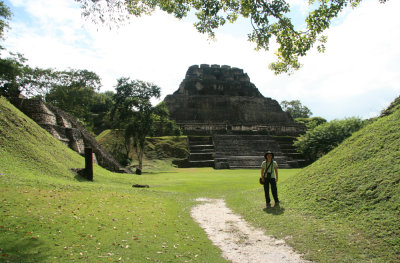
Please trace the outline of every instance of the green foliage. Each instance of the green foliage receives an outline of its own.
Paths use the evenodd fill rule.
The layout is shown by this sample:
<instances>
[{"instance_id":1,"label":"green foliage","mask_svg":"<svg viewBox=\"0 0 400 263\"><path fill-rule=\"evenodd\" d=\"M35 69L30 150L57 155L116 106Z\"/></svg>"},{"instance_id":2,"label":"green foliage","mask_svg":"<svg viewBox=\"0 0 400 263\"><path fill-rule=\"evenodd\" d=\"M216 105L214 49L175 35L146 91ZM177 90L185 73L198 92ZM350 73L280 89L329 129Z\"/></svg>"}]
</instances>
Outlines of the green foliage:
<instances>
[{"instance_id":1,"label":"green foliage","mask_svg":"<svg viewBox=\"0 0 400 263\"><path fill-rule=\"evenodd\" d=\"M129 165L132 160L132 145L126 144L124 132L123 130L112 129L108 129L101 132L96 138L97 142L109 152L121 165L125 166Z\"/></svg>"},{"instance_id":2,"label":"green foliage","mask_svg":"<svg viewBox=\"0 0 400 263\"><path fill-rule=\"evenodd\" d=\"M93 103L90 107L90 111L91 115L89 116L89 120L86 126L90 125L90 129L96 134L100 134L103 131L112 127L111 112L114 104L113 97L115 92L109 91L97 93L95 93Z\"/></svg>"},{"instance_id":3,"label":"green foliage","mask_svg":"<svg viewBox=\"0 0 400 263\"><path fill-rule=\"evenodd\" d=\"M145 149L143 158L153 162L162 159L173 159L186 158L188 153L187 136L164 136L162 137L146 137L144 148ZM126 165L130 164L133 160L133 163L137 163L138 157L132 145L127 145L125 142L124 130L105 130L95 138L96 140L116 158L121 164Z\"/></svg>"},{"instance_id":4,"label":"green foliage","mask_svg":"<svg viewBox=\"0 0 400 263\"><path fill-rule=\"evenodd\" d=\"M307 107L303 105L302 104L299 100L296 100L288 101L285 100L281 102L282 110L288 113L292 116L293 119L300 118L309 118L312 114L311 110Z\"/></svg>"},{"instance_id":5,"label":"green foliage","mask_svg":"<svg viewBox=\"0 0 400 263\"><path fill-rule=\"evenodd\" d=\"M312 117L310 118L297 118L294 120L298 123L304 124L306 126L307 130L312 130L319 125L323 124L327 122L327 120L321 117Z\"/></svg>"},{"instance_id":6,"label":"green foliage","mask_svg":"<svg viewBox=\"0 0 400 263\"><path fill-rule=\"evenodd\" d=\"M87 70L72 70L64 71L54 72L54 77L51 89L45 96L45 101L65 111L70 113L77 118L85 121L89 119L88 114L92 105L95 103L95 94L101 86L100 77L96 74Z\"/></svg>"},{"instance_id":7,"label":"green foliage","mask_svg":"<svg viewBox=\"0 0 400 263\"><path fill-rule=\"evenodd\" d=\"M360 129L363 125L363 121L358 118L349 118L342 120L335 120L325 123L319 125L303 134L298 137L294 144L298 152L302 153L309 161L314 161L327 153L339 145L343 140L352 135L352 133Z\"/></svg>"},{"instance_id":8,"label":"green foliage","mask_svg":"<svg viewBox=\"0 0 400 263\"><path fill-rule=\"evenodd\" d=\"M9 7L5 5L3 0L1 0L0 3L0 39L3 39L4 37L4 32L9 26L8 22L11 18L12 14L10 9ZM0 49L2 48L0 45Z\"/></svg>"},{"instance_id":9,"label":"green foliage","mask_svg":"<svg viewBox=\"0 0 400 263\"><path fill-rule=\"evenodd\" d=\"M126 148L129 149L131 144L133 145L137 153L139 162L138 168L142 170L142 164L145 147L145 139L151 132L153 121L153 115L160 111L160 108L153 107L151 103L151 98L160 98L160 88L152 83L146 82L139 80L131 80L128 78L120 78L116 87L116 93L113 98L115 102L113 110L113 116L115 116L119 127L123 128L125 131L125 140Z\"/></svg>"},{"instance_id":10,"label":"green foliage","mask_svg":"<svg viewBox=\"0 0 400 263\"><path fill-rule=\"evenodd\" d=\"M146 138L146 158L156 160L158 159L179 158L185 158L188 156L188 152L187 137L185 136L164 136L162 137L150 137Z\"/></svg>"},{"instance_id":11,"label":"green foliage","mask_svg":"<svg viewBox=\"0 0 400 263\"><path fill-rule=\"evenodd\" d=\"M18 54L11 53L10 57L4 58L0 58L0 95L8 97L17 97L20 93L20 87L25 75L25 73L30 68L25 64L26 60L21 54L17 53Z\"/></svg>"},{"instance_id":12,"label":"green foliage","mask_svg":"<svg viewBox=\"0 0 400 263\"><path fill-rule=\"evenodd\" d=\"M21 92L27 97L35 97L43 100L46 95L50 92L55 85L55 80L57 76L57 72L52 69L44 69L36 67L32 68L26 65L24 75L19 84L19 88Z\"/></svg>"},{"instance_id":13,"label":"green foliage","mask_svg":"<svg viewBox=\"0 0 400 263\"><path fill-rule=\"evenodd\" d=\"M44 100L48 103L53 105L69 113L83 122L88 129L99 133L102 129L109 128L109 124L106 117L111 109L111 101L112 95L105 93L97 93L101 86L101 82L100 78L96 73L86 70L78 70L72 69L64 71L56 71L52 69L32 68L26 64L26 59L20 54L15 54L11 53L9 57L0 60L0 95L7 97L18 97L21 93L27 97L33 97Z\"/></svg>"},{"instance_id":14,"label":"green foliage","mask_svg":"<svg viewBox=\"0 0 400 263\"><path fill-rule=\"evenodd\" d=\"M182 134L180 128L176 124L174 120L170 120L169 117L169 112L165 102L161 102L155 107L154 112L152 117L153 121L153 126L151 132L151 136L157 136L155 137L166 136L179 136Z\"/></svg>"},{"instance_id":15,"label":"green foliage","mask_svg":"<svg viewBox=\"0 0 400 263\"><path fill-rule=\"evenodd\" d=\"M400 109L400 96L396 98L386 109L381 112L381 116L386 116L391 114Z\"/></svg>"},{"instance_id":16,"label":"green foliage","mask_svg":"<svg viewBox=\"0 0 400 263\"><path fill-rule=\"evenodd\" d=\"M228 22L233 23L240 17L248 19L252 26L253 30L248 36L249 41L256 43L258 49L269 50L271 38L276 41L279 47L276 53L277 61L270 64L270 68L277 74L284 73L289 73L300 68L299 58L306 55L311 48L316 45L319 52L324 52L327 39L322 33L328 29L333 19L337 17L344 8L349 5L356 7L362 0L309 0L309 11L305 21L306 28L298 29L293 25L289 1L285 0L274 1L258 0L235 1L217 0L209 0L205 1L193 0L184 1L178 0L173 1L121 0L117 1L111 0L102 1L82 0L74 0L81 4L84 15L102 23L106 21L121 22L124 18L124 10L135 16L152 13L157 8L172 14L179 19L188 15L189 11L194 10L197 20L194 25L199 32L208 34L211 38L215 37L215 30Z\"/></svg>"}]
</instances>

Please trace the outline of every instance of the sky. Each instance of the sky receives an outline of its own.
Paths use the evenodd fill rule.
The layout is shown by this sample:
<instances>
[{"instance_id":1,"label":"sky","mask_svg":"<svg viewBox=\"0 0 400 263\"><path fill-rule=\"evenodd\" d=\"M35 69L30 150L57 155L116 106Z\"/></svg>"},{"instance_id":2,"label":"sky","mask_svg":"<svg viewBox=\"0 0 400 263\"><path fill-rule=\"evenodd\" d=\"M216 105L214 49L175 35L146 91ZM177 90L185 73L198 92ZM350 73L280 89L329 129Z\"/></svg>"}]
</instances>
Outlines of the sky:
<instances>
[{"instance_id":1,"label":"sky","mask_svg":"<svg viewBox=\"0 0 400 263\"><path fill-rule=\"evenodd\" d=\"M400 95L400 20L397 16L400 9L400 0L390 0L385 4L380 4L378 0L363 0L357 8L347 8L325 33L329 37L325 53L319 53L313 48L306 57L301 58L302 68L291 75L276 75L268 69L268 65L275 60L274 53L276 46L273 42L269 51L255 51L255 44L247 41L247 35L250 31L250 22L242 20L234 24L229 24L216 32L216 41L210 41L207 36L201 34L194 28L192 18L178 20L165 13L158 11L151 15L131 19L127 24L111 28L95 24L83 18L78 4L72 0L4 0L5 4L10 7L13 15L10 25L11 29L6 32L3 44L9 51L22 53L31 67L54 68L62 71L69 68L78 69L86 69L94 72L102 78L102 91L113 90L119 77L126 77L151 82L161 87L162 94L161 99L177 90L190 65L211 64L228 65L243 69L264 96L280 101L299 100L313 112L313 116L322 117L329 120L353 117L368 118L376 116L396 98ZM293 12L293 18L299 28L303 25L300 18L306 14L308 0L290 0Z\"/></svg>"}]
</instances>

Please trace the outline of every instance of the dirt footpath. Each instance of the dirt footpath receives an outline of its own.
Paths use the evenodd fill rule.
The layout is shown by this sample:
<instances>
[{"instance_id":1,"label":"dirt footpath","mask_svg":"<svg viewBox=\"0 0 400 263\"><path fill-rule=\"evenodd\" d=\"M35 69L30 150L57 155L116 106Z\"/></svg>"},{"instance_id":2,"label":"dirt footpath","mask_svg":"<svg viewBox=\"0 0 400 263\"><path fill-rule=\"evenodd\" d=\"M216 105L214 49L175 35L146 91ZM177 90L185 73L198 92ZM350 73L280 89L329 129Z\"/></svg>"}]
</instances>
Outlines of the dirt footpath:
<instances>
[{"instance_id":1,"label":"dirt footpath","mask_svg":"<svg viewBox=\"0 0 400 263\"><path fill-rule=\"evenodd\" d=\"M239 216L233 213L230 209L226 207L224 200L218 199L212 199L200 198L196 200L202 203L192 208L191 215L200 225L206 232L211 241L222 250L224 258L236 263L241 263L250 262L259 263L263 262L268 263L292 263L297 262L302 263L309 262L302 259L300 255L298 254L282 240L278 240L270 236L267 236L260 230L250 226Z\"/></svg>"}]
</instances>

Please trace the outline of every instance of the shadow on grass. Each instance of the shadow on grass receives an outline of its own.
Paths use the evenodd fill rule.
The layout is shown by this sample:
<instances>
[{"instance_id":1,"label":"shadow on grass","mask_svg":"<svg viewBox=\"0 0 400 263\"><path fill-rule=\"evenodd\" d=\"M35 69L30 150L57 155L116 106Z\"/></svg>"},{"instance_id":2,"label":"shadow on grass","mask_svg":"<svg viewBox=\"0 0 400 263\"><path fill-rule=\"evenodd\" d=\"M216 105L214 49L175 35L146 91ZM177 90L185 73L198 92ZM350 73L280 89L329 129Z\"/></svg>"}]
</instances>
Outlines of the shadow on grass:
<instances>
[{"instance_id":1,"label":"shadow on grass","mask_svg":"<svg viewBox=\"0 0 400 263\"><path fill-rule=\"evenodd\" d=\"M15 240L14 242L11 240L5 244L1 244L2 248L0 262L41 262L46 261L47 256L44 254L47 252L40 248L44 243L34 238L30 239L24 238L26 239Z\"/></svg>"},{"instance_id":2,"label":"shadow on grass","mask_svg":"<svg viewBox=\"0 0 400 263\"><path fill-rule=\"evenodd\" d=\"M263 209L266 213L274 215L280 215L284 213L285 209L285 208L279 205L275 205L274 207L267 207Z\"/></svg>"},{"instance_id":3,"label":"shadow on grass","mask_svg":"<svg viewBox=\"0 0 400 263\"><path fill-rule=\"evenodd\" d=\"M148 172L147 170L146 172L142 172L142 175L149 174L160 174L177 173L179 172L171 171L150 171Z\"/></svg>"},{"instance_id":4,"label":"shadow on grass","mask_svg":"<svg viewBox=\"0 0 400 263\"><path fill-rule=\"evenodd\" d=\"M78 181L81 182L86 182L91 181L87 179L86 176L85 172L85 168L74 168L72 169L71 169L75 174L74 178Z\"/></svg>"}]
</instances>

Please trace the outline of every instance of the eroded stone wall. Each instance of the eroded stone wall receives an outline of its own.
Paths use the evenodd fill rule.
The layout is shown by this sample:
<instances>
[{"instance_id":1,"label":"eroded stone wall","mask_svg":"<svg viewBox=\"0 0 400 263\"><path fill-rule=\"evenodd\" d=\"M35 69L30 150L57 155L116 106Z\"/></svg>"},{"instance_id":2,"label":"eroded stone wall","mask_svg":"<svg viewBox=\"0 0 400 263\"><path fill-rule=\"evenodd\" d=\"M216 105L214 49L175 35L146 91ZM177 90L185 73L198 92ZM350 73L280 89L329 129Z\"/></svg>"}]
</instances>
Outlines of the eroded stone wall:
<instances>
[{"instance_id":1,"label":"eroded stone wall","mask_svg":"<svg viewBox=\"0 0 400 263\"><path fill-rule=\"evenodd\" d=\"M77 122L75 118L59 109L50 105L48 105L39 100L29 99L13 99L11 102L25 114L32 119L47 131L54 137L75 151L82 155L84 154L84 147L91 147L99 165L111 171L118 172L123 172L122 168L118 162L102 147L97 142L85 128Z\"/></svg>"}]
</instances>

